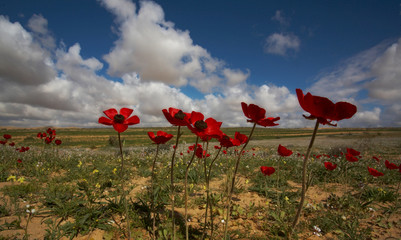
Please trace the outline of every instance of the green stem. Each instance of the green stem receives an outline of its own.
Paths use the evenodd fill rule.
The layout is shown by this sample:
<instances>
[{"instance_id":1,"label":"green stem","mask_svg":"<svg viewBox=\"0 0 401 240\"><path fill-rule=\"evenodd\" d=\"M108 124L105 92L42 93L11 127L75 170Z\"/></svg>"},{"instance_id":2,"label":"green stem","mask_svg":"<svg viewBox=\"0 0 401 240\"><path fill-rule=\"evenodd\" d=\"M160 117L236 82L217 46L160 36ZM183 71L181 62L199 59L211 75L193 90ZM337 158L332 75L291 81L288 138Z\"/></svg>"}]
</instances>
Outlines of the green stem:
<instances>
[{"instance_id":1,"label":"green stem","mask_svg":"<svg viewBox=\"0 0 401 240\"><path fill-rule=\"evenodd\" d=\"M214 228L213 213L213 200L212 202L209 198L210 213L211 227L211 232L210 239L213 239ZM221 148L220 148L214 159L212 161L209 166L208 172L208 176L209 180L208 181L210 182L211 171L214 163L218 157L221 151Z\"/></svg>"},{"instance_id":2,"label":"green stem","mask_svg":"<svg viewBox=\"0 0 401 240\"><path fill-rule=\"evenodd\" d=\"M317 132L319 126L319 122L317 119L316 122L314 129L309 146L308 147L306 155L303 162L302 182L302 186L301 199L299 204L298 209L292 224L292 227L289 233L290 237L298 222L303 206L305 198L306 192L306 186L307 174L306 176L307 170L307 162L310 155L311 151Z\"/></svg>"},{"instance_id":3,"label":"green stem","mask_svg":"<svg viewBox=\"0 0 401 240\"><path fill-rule=\"evenodd\" d=\"M236 162L235 169L232 177L231 186L228 197L227 202L227 209L225 226L224 231L224 239L227 239L228 226L230 217L231 204L232 196L234 190L236 173L237 173L240 160L244 150L248 144L254 131L256 127L256 123L255 122L251 131L247 141L244 145L239 153L238 158Z\"/></svg>"},{"instance_id":4,"label":"green stem","mask_svg":"<svg viewBox=\"0 0 401 240\"><path fill-rule=\"evenodd\" d=\"M188 216L188 212L187 214L188 206L188 196L187 189L188 177L189 169L195 157L195 155L197 148L199 137L197 137L196 140L195 146L194 148L192 157L188 164L186 168L185 177L184 188L184 192L185 210L184 215L186 231L186 240L189 240L189 235Z\"/></svg>"},{"instance_id":5,"label":"green stem","mask_svg":"<svg viewBox=\"0 0 401 240\"><path fill-rule=\"evenodd\" d=\"M124 178L124 158L122 148L122 144L121 139L120 132L118 132L118 136L120 152L121 156L121 179L122 197L124 202L127 225L127 229L128 235L129 240L131 240L130 223L129 214L128 203L126 198Z\"/></svg>"},{"instance_id":6,"label":"green stem","mask_svg":"<svg viewBox=\"0 0 401 240\"><path fill-rule=\"evenodd\" d=\"M203 230L202 237L201 239L205 239L206 234L207 222L208 213L209 199L209 178L207 172L207 157L206 157L209 144L209 141L206 141L206 147L205 154L202 153L203 160L204 166L204 171L206 190L206 200L205 215L204 226Z\"/></svg>"},{"instance_id":7,"label":"green stem","mask_svg":"<svg viewBox=\"0 0 401 240\"><path fill-rule=\"evenodd\" d=\"M170 174L171 184L170 188L171 194L171 200L172 208L171 212L172 216L172 224L173 240L175 240L176 233L175 228L175 213L174 215L175 209L175 198L174 193L175 195L174 180L174 168L176 151L178 147L179 139L181 135L181 134L180 130L181 126L178 126L178 128L176 142L171 162L171 170Z\"/></svg>"},{"instance_id":8,"label":"green stem","mask_svg":"<svg viewBox=\"0 0 401 240\"><path fill-rule=\"evenodd\" d=\"M155 200L154 183L155 175L155 171L154 171L157 158L159 150L159 144L157 144L157 148L156 153L152 166L152 175L151 180L152 198L151 207L153 215L153 219L152 234L154 239L156 239L155 231L156 219L155 207L154 204Z\"/></svg>"}]
</instances>

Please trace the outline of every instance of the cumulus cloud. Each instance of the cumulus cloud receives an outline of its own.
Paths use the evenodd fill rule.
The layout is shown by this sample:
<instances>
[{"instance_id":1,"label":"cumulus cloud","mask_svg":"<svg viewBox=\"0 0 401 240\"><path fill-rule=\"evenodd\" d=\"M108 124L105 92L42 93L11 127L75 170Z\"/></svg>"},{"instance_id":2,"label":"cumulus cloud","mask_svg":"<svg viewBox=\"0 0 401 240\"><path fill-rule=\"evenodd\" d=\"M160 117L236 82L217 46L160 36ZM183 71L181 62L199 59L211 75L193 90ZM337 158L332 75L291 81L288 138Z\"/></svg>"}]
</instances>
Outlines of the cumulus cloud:
<instances>
[{"instance_id":1,"label":"cumulus cloud","mask_svg":"<svg viewBox=\"0 0 401 240\"><path fill-rule=\"evenodd\" d=\"M317 80L308 90L315 94L328 97L334 101L347 101L358 105L362 111L356 117L361 125L370 126L391 126L401 122L401 114L398 114L396 110L399 106L401 86L400 77L401 79L401 71L399 67L401 62L401 53L400 48L401 38L396 42L385 41L344 61L331 71L323 72L318 76ZM366 109L362 107L363 103L374 103L379 106L372 109ZM357 124L357 120L352 120L350 125Z\"/></svg>"},{"instance_id":2,"label":"cumulus cloud","mask_svg":"<svg viewBox=\"0 0 401 240\"><path fill-rule=\"evenodd\" d=\"M222 80L219 76L223 70L224 63L221 61L212 57L204 48L194 44L190 36L189 31L183 31L175 28L173 23L165 20L163 11L161 7L155 3L148 1L142 1L140 7L136 13L134 3L127 1L108 0L102 3L114 13L121 22L119 26L119 38L110 52L103 57L109 65L108 73L113 76L121 76L135 72L139 75L142 81L147 81L160 82L178 87L190 84L202 92L211 92L215 87L219 86Z\"/></svg>"},{"instance_id":3,"label":"cumulus cloud","mask_svg":"<svg viewBox=\"0 0 401 240\"><path fill-rule=\"evenodd\" d=\"M264 49L265 53L268 53L282 56L286 56L291 52L296 52L299 50L300 46L300 42L299 38L295 35L291 34L279 33L273 33L273 34L267 37L265 42Z\"/></svg>"},{"instance_id":4,"label":"cumulus cloud","mask_svg":"<svg viewBox=\"0 0 401 240\"><path fill-rule=\"evenodd\" d=\"M32 31L35 36L44 47L48 49L54 49L56 46L54 38L52 37L50 32L49 32L47 27L48 23L47 19L45 19L42 15L38 15L34 14L30 19L28 23L28 26Z\"/></svg>"},{"instance_id":5,"label":"cumulus cloud","mask_svg":"<svg viewBox=\"0 0 401 240\"><path fill-rule=\"evenodd\" d=\"M82 57L80 44L50 48L41 39L46 39L52 35L47 28L47 21L42 15L35 15L28 23L29 31L23 28L20 23L12 23L5 17L0 15L0 126L66 126L89 127L99 126L97 120L105 109L127 107L133 108L135 112L141 119L140 127L149 126L169 126L161 112L162 108L175 107L187 112L200 111L207 117L212 117L223 122L223 127L250 126L242 112L240 102L254 103L266 109L268 116L281 116L280 127L303 127L312 124L301 117L301 111L296 96L285 86L266 84L259 86L249 84L247 80L251 74L250 70L231 69L222 61L213 57L201 46L194 45L188 31L182 31L175 28L173 23L166 21L161 6L151 2L143 2L139 9L130 1L116 0L106 0L101 3L115 15L119 30L119 38L112 49L103 58L109 65L109 72L121 77L121 81L111 81L106 74L100 74L105 66L103 61L94 57ZM369 99L361 99L367 101L375 101L379 106L371 109L360 107L354 121L344 121L344 126L373 126L401 123L401 105L394 104L396 97L387 98L373 93L376 84L381 83L399 88L398 84L394 82L399 73L396 67L399 60L398 42L391 45L384 45L367 51L347 61L335 71L321 74L311 89L316 94L331 97L336 101L342 99L361 102L359 93L364 90L369 93ZM180 86L189 85L204 93L204 97L193 99L181 91Z\"/></svg>"},{"instance_id":6,"label":"cumulus cloud","mask_svg":"<svg viewBox=\"0 0 401 240\"><path fill-rule=\"evenodd\" d=\"M25 30L19 23L11 23L4 16L0 16L0 83L2 84L21 84L30 85L46 83L54 77L56 73L52 67L47 51L34 41L32 35Z\"/></svg>"}]
</instances>

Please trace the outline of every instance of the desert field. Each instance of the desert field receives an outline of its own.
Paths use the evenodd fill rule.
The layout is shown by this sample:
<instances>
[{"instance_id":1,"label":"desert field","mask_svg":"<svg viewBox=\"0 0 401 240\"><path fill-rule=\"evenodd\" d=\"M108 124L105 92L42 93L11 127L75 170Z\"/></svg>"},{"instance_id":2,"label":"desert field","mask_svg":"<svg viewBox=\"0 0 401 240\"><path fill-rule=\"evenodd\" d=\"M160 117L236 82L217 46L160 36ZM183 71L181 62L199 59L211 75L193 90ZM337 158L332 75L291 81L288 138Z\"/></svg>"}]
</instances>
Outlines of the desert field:
<instances>
[{"instance_id":1,"label":"desert field","mask_svg":"<svg viewBox=\"0 0 401 240\"><path fill-rule=\"evenodd\" d=\"M197 138L186 129L181 132L180 141L176 144L176 128L131 128L121 134L123 159L122 163L117 133L111 128L80 129L76 128L55 128L54 140L61 140L61 144L47 143L37 135L44 132L49 128L3 128L0 132L0 136L11 135L5 144L0 145L0 239L128 239L127 228L132 239L173 239L185 239L187 225L189 239L318 239L400 239L401 233L401 128L320 128L316 137L308 164L308 180L306 197L298 224L294 229L291 225L300 201L302 163L309 144L313 129L287 129L257 128L241 155L242 146L223 149L218 141L200 142L202 149L211 156L198 158L192 148ZM227 200L236 160L241 154L230 209L228 229L225 233ZM154 145L146 133L160 130L175 135L167 144ZM237 131L248 136L252 128L223 128L223 132L232 138ZM171 213L171 175L174 179L174 219ZM282 156L278 151L279 144L292 151L290 156ZM347 156L351 148L359 153L352 162ZM274 168L274 173L264 174L261 170L262 165ZM327 162L337 165L335 169L328 170ZM383 175L376 175L367 168L374 169ZM174 160L174 173L171 172L172 157ZM188 185L184 184L187 176Z\"/></svg>"}]
</instances>

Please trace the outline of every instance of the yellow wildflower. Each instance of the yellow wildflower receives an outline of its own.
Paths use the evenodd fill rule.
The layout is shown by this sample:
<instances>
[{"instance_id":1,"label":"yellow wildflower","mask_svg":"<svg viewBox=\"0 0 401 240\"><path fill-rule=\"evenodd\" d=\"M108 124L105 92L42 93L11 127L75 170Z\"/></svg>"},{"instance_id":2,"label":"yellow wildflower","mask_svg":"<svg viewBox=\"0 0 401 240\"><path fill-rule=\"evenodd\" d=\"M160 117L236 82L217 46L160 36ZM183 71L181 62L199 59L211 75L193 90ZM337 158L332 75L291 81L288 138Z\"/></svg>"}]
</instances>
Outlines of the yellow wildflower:
<instances>
[{"instance_id":1,"label":"yellow wildflower","mask_svg":"<svg viewBox=\"0 0 401 240\"><path fill-rule=\"evenodd\" d=\"M10 175L7 179L7 181L16 181L16 176L12 175Z\"/></svg>"},{"instance_id":2,"label":"yellow wildflower","mask_svg":"<svg viewBox=\"0 0 401 240\"><path fill-rule=\"evenodd\" d=\"M24 177L19 177L21 178L18 178L17 182L22 183L26 180L25 179Z\"/></svg>"},{"instance_id":3,"label":"yellow wildflower","mask_svg":"<svg viewBox=\"0 0 401 240\"><path fill-rule=\"evenodd\" d=\"M101 186L98 182L95 186L96 188L100 188Z\"/></svg>"},{"instance_id":4,"label":"yellow wildflower","mask_svg":"<svg viewBox=\"0 0 401 240\"><path fill-rule=\"evenodd\" d=\"M95 169L94 169L92 173L94 174L99 172L99 170Z\"/></svg>"},{"instance_id":5,"label":"yellow wildflower","mask_svg":"<svg viewBox=\"0 0 401 240\"><path fill-rule=\"evenodd\" d=\"M78 165L77 166L79 169L82 165L82 161L79 161Z\"/></svg>"},{"instance_id":6,"label":"yellow wildflower","mask_svg":"<svg viewBox=\"0 0 401 240\"><path fill-rule=\"evenodd\" d=\"M117 168L114 168L113 170L113 174L116 174L117 170Z\"/></svg>"}]
</instances>

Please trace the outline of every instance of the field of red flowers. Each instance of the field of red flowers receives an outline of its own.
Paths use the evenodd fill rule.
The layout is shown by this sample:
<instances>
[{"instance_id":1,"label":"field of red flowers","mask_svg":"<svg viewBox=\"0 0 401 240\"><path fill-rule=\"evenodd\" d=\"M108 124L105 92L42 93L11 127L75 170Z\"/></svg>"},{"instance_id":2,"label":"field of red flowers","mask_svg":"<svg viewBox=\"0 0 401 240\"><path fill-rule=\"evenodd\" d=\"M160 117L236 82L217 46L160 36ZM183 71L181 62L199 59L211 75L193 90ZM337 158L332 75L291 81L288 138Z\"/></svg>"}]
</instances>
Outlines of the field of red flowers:
<instances>
[{"instance_id":1,"label":"field of red flowers","mask_svg":"<svg viewBox=\"0 0 401 240\"><path fill-rule=\"evenodd\" d=\"M308 137L252 140L258 127L273 127L279 124L280 117L267 117L265 109L253 104L241 103L244 117L252 127L245 132L236 131L229 137L221 127L222 123L199 112L187 112L174 108L162 109L167 122L176 127L165 131L148 131L147 136L152 145L130 148L123 138L129 126L141 123L139 118L128 108L105 110L98 120L100 124L112 126L117 137L109 137L109 148L64 148L62 135L52 128L36 133L36 141L41 143L34 146L27 146L15 141L10 131L6 130L0 143L1 158L0 239L319 239L391 239L401 235L400 189L401 177L401 135L399 129L379 132L375 135L346 135L342 138L326 136L319 137L319 126L335 126L338 121L352 117L358 111L354 105L344 102L333 103L327 98L305 94L297 88L297 94L300 105L309 115L304 117L316 122ZM193 135L195 140L191 144L180 139L186 131Z\"/></svg>"}]
</instances>

